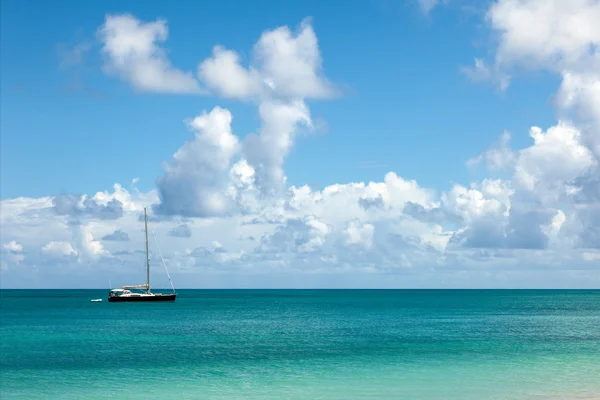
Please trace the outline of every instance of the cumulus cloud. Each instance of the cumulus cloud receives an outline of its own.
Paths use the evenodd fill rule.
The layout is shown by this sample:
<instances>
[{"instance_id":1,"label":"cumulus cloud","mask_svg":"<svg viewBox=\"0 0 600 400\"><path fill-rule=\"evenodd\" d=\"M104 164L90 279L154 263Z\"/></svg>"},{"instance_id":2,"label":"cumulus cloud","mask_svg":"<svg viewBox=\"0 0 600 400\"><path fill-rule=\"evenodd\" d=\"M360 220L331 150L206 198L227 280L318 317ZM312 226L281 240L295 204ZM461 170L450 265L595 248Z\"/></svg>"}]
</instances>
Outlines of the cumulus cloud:
<instances>
[{"instance_id":1,"label":"cumulus cloud","mask_svg":"<svg viewBox=\"0 0 600 400\"><path fill-rule=\"evenodd\" d=\"M195 140L188 142L176 153L157 183L160 191L161 204L154 208L157 213L169 215L200 216L204 217L240 213L256 207L257 197L267 201L277 201L285 191L285 176L283 164L302 128L313 129L313 122L305 100L329 98L339 93L323 74L321 57L315 32L308 19L302 22L298 31L294 33L286 26L264 32L254 46L250 66L242 66L240 56L233 51L216 45L211 56L199 64L198 75L203 84L217 95L238 100L251 101L257 105L261 125L257 134L249 133L243 142L231 132L231 112L217 107L208 114L204 112L189 124L197 133Z\"/></svg>"},{"instance_id":2,"label":"cumulus cloud","mask_svg":"<svg viewBox=\"0 0 600 400\"><path fill-rule=\"evenodd\" d=\"M75 253L78 257L79 262L84 261L95 260L102 257L110 257L109 251L105 249L101 242L96 239L95 231L99 225L95 222L91 222L87 224L72 224L71 229L73 237L72 241L75 245L76 249Z\"/></svg>"},{"instance_id":3,"label":"cumulus cloud","mask_svg":"<svg viewBox=\"0 0 600 400\"><path fill-rule=\"evenodd\" d=\"M179 267L185 270L192 268L196 268L209 269L221 272L233 267L238 267L243 263L248 263L248 257L244 251L233 252L226 249L222 244L217 241L213 241L210 245L199 247L192 250L187 250L181 254L177 254L176 261Z\"/></svg>"},{"instance_id":4,"label":"cumulus cloud","mask_svg":"<svg viewBox=\"0 0 600 400\"><path fill-rule=\"evenodd\" d=\"M107 192L109 191L97 192L91 199L97 204L105 207L114 200L119 202L124 211L141 211L143 207L140 202L146 202L146 197L154 195L154 190L148 193L140 196L138 192L139 201L134 201L132 194L119 184L114 184L112 193ZM137 178L132 181L134 186Z\"/></svg>"},{"instance_id":5,"label":"cumulus cloud","mask_svg":"<svg viewBox=\"0 0 600 400\"><path fill-rule=\"evenodd\" d=\"M11 266L17 265L21 263L25 260L25 256L23 250L23 246L15 241L13 239L7 243L3 244L2 248L0 264L0 271L7 270Z\"/></svg>"},{"instance_id":6,"label":"cumulus cloud","mask_svg":"<svg viewBox=\"0 0 600 400\"><path fill-rule=\"evenodd\" d=\"M583 255L583 259L586 261L595 262L600 261L600 252L584 252Z\"/></svg>"},{"instance_id":7,"label":"cumulus cloud","mask_svg":"<svg viewBox=\"0 0 600 400\"><path fill-rule=\"evenodd\" d=\"M343 232L345 239L345 243L351 245L359 245L363 246L369 250L373 245L374 229L375 229L373 225L368 223L363 223L358 220L353 220L348 223L346 228Z\"/></svg>"},{"instance_id":8,"label":"cumulus cloud","mask_svg":"<svg viewBox=\"0 0 600 400\"><path fill-rule=\"evenodd\" d=\"M211 57L201 62L198 68L198 75L208 88L217 94L226 98L243 99L243 100L252 99L261 94L263 87L266 83L262 82L259 72L252 68L246 69L240 63L240 57L236 52L226 49L218 45L213 48L213 53Z\"/></svg>"},{"instance_id":9,"label":"cumulus cloud","mask_svg":"<svg viewBox=\"0 0 600 400\"><path fill-rule=\"evenodd\" d=\"M285 26L265 31L254 45L248 67L242 65L242 59L236 52L218 45L214 47L212 56L199 63L197 73L204 86L218 96L257 103L261 124L258 134L249 134L242 144L231 131L231 113L216 106L209 114L205 112L188 123L197 133L195 139L187 143L175 154L157 183L161 200L155 208L155 213L167 215L202 216L225 215L242 211L256 202L255 197L274 198L283 194L285 182L283 163L302 127L313 129L313 123L305 100L330 98L340 94L324 75L317 37L309 19L304 19L296 32ZM199 92L198 82L188 74L175 69L167 59L164 50L159 44L167 39L166 21L143 22L130 15L108 15L99 32L103 45L107 71L118 74L137 88L143 90L177 92ZM225 175L232 179L228 183Z\"/></svg>"},{"instance_id":10,"label":"cumulus cloud","mask_svg":"<svg viewBox=\"0 0 600 400\"><path fill-rule=\"evenodd\" d=\"M474 159L476 163L483 159L490 166L509 165L513 175L511 180L485 180L481 187L465 188L459 185L443 197L444 204L452 211L463 218L465 226L454 234L451 243L460 244L465 247L486 248L545 249L561 235L563 224L568 219L566 226L577 226L578 234L573 229L569 233L572 237L566 242L583 244L592 227L586 222L577 223L581 209L571 206L569 217L559 208L571 205L584 189L589 192L587 176L598 166L590 150L582 145L580 131L568 122L560 121L556 126L550 127L545 133L540 127L531 127L530 134L534 144L520 150L512 150L504 140Z\"/></svg>"},{"instance_id":11,"label":"cumulus cloud","mask_svg":"<svg viewBox=\"0 0 600 400\"><path fill-rule=\"evenodd\" d=\"M500 171L513 168L517 154L511 149L510 144L511 136L509 132L504 132L501 136L500 140L493 146L481 154L467 161L467 166L473 167L483 162L491 171Z\"/></svg>"},{"instance_id":12,"label":"cumulus cloud","mask_svg":"<svg viewBox=\"0 0 600 400\"><path fill-rule=\"evenodd\" d=\"M516 181L529 190L550 188L554 193L560 193L566 184L571 183L577 178L584 175L597 164L590 150L582 144L580 131L569 123L560 121L558 125L549 128L545 134L540 127L532 127L529 133L534 142L532 146L520 151L516 166Z\"/></svg>"},{"instance_id":13,"label":"cumulus cloud","mask_svg":"<svg viewBox=\"0 0 600 400\"><path fill-rule=\"evenodd\" d=\"M231 128L232 115L229 111L216 106L210 113L205 112L186 123L195 134L195 138L183 145L174 155L171 163L165 166L165 173L157 181L161 200L160 204L154 207L155 212L169 215L176 214L186 216L211 216L228 214L232 206L232 200L226 193L227 180L232 163L233 158L240 150L238 138L232 133Z\"/></svg>"},{"instance_id":14,"label":"cumulus cloud","mask_svg":"<svg viewBox=\"0 0 600 400\"><path fill-rule=\"evenodd\" d=\"M107 15L104 23L97 32L103 46L101 51L105 57L105 72L118 76L140 91L170 93L201 93L199 84L191 72L185 72L173 67L160 43L166 41L168 37L168 30L166 21L161 19L151 22L144 22L129 14Z\"/></svg>"},{"instance_id":15,"label":"cumulus cloud","mask_svg":"<svg viewBox=\"0 0 600 400\"><path fill-rule=\"evenodd\" d=\"M479 71L480 76L491 76L495 73L505 74L519 67L535 70L549 70L563 76L563 87L561 98L568 104L573 104L577 99L596 98L594 87L598 79L600 31L596 22L600 17L600 4L594 0L551 0L545 1L525 0L521 1L499 0L492 4L486 15L486 19L499 41L493 66L488 66L483 59L476 59L474 72ZM593 101L588 105L593 108Z\"/></svg>"},{"instance_id":16,"label":"cumulus cloud","mask_svg":"<svg viewBox=\"0 0 600 400\"><path fill-rule=\"evenodd\" d=\"M186 226L198 247L188 250L180 239L172 236L173 222L169 220L158 220L152 223L170 270L175 276L203 271L244 271L248 273L299 271L310 273L387 273L403 271L418 274L422 271L443 270L451 265L467 267L470 263L485 262L491 265L507 257L518 261L521 257L529 263L536 259L509 253L512 251L550 251L551 239L559 237L570 214L554 210L529 207L530 200L515 197L510 181L488 180L470 187L458 186L440 196L394 174L378 182L332 185L316 192L306 187L288 189L286 202L271 209L263 208L243 218L219 217L196 219L193 225L183 223L175 227ZM101 244L97 239L115 233L115 220L97 219L92 222L72 226L66 223L54 232L55 239L45 243L42 254L84 265L118 265L134 270L132 253L123 251L116 241L105 241ZM34 222L45 226L53 219L51 214L24 212L19 227L29 232L35 232ZM127 211L117 224L124 229L144 229L136 211ZM380 198L381 207L364 209L358 202L365 198ZM143 235L139 235L129 247L143 249ZM572 230L577 237L586 238L580 225L575 225ZM472 249L486 250L490 254L469 253ZM111 272L118 277L120 269ZM499 249L506 249L501 258ZM259 240L245 240L249 236Z\"/></svg>"},{"instance_id":17,"label":"cumulus cloud","mask_svg":"<svg viewBox=\"0 0 600 400\"><path fill-rule=\"evenodd\" d=\"M434 191L421 187L414 181L406 180L394 173L387 173L382 182L360 182L344 184L336 184L328 186L319 191L314 191L309 186L290 187L285 207L288 215L310 214L320 216L325 214L331 223L337 226L345 223L354 218L392 218L400 216L406 203L411 202L419 204L430 210L438 204L436 200ZM374 201L376 207L365 207L365 203L369 204Z\"/></svg>"},{"instance_id":18,"label":"cumulus cloud","mask_svg":"<svg viewBox=\"0 0 600 400\"><path fill-rule=\"evenodd\" d=\"M93 198L89 198L85 195L81 196L69 195L60 195L53 198L52 202L53 202L55 212L60 215L83 216L88 216L101 219L117 219L123 216L123 205L118 199L111 199L104 204L98 202Z\"/></svg>"},{"instance_id":19,"label":"cumulus cloud","mask_svg":"<svg viewBox=\"0 0 600 400\"><path fill-rule=\"evenodd\" d=\"M42 252L48 255L55 256L76 256L78 253L69 242L65 241L53 241L48 243L42 247Z\"/></svg>"},{"instance_id":20,"label":"cumulus cloud","mask_svg":"<svg viewBox=\"0 0 600 400\"><path fill-rule=\"evenodd\" d=\"M144 194L115 185L112 192L99 192L94 195L9 199L1 200L0 221L7 239L1 252L20 254L27 248L27 263L43 265L48 259L123 276L126 270L136 271L136 255L117 241L143 229L140 211L154 204L150 218L173 277L193 286L215 275L235 271L235 276L295 272L357 277L351 284L361 286L367 276L380 274L379 284L400 275L403 282L449 284L448 277L477 286L476 276L514 278L516 271L533 271L530 283L552 271L565 278L575 270L580 271L580 284L590 283L588 272L597 261L600 244L600 183L598 165L598 116L595 63L596 41L594 20L595 4L589 1L543 2L500 0L492 4L487 21L498 36L499 44L493 64L481 60L475 79L506 79L523 67L552 70L563 79L555 100L559 117L555 126L537 127L533 120L526 147L513 149L509 132L503 133L499 141L466 163L472 167L483 163L491 174L502 172L501 180L497 175L476 182L452 185L441 192L423 187L406 175L390 172L375 181L331 184L317 191L307 185L287 186L283 165L299 134L314 127L307 101L333 97L338 93L323 73L316 35L307 19L295 33L286 26L267 31L259 38L247 62L238 53L217 45L211 56L199 64L197 74L204 88L221 97L245 101L257 107L260 125L255 134L234 135L231 112L218 106L184 122L195 135L175 153L157 182L157 189ZM116 22L109 17L103 27L107 62L113 71L139 89L168 92L188 92L181 87L200 87L196 79L172 67L159 43L167 39L165 22L143 23L130 16ZM127 247L143 249L143 235L134 235ZM137 74L138 63L146 63L152 74ZM152 84L146 78L159 76L161 85ZM188 78L195 82L192 86L179 84ZM180 237L193 237L194 248L188 248L190 241ZM549 25L541 27L535 21L546 21Z\"/></svg>"},{"instance_id":21,"label":"cumulus cloud","mask_svg":"<svg viewBox=\"0 0 600 400\"><path fill-rule=\"evenodd\" d=\"M322 60L318 46L318 41L309 19L305 19L296 33L292 32L286 25L263 33L253 48L251 64L247 68L241 65L241 58L237 53L218 45L214 47L212 56L199 64L198 74L203 83L216 94L228 98L247 100L255 100L277 98L281 100L298 99L315 99L335 96L338 92L322 73Z\"/></svg>"},{"instance_id":22,"label":"cumulus cloud","mask_svg":"<svg viewBox=\"0 0 600 400\"><path fill-rule=\"evenodd\" d=\"M500 0L492 4L487 14L487 19L493 28L498 32L500 41L496 56L497 63L502 66L519 65L535 68L554 66L561 69L573 67L578 68L592 61L598 51L597 47L600 43L600 29L596 23L600 18L600 4L595 0L550 0L546 1L526 0L519 1L509 0Z\"/></svg>"},{"instance_id":23,"label":"cumulus cloud","mask_svg":"<svg viewBox=\"0 0 600 400\"><path fill-rule=\"evenodd\" d=\"M12 253L21 253L23 250L23 246L15 241L13 240L3 245L3 248L8 251Z\"/></svg>"},{"instance_id":24,"label":"cumulus cloud","mask_svg":"<svg viewBox=\"0 0 600 400\"><path fill-rule=\"evenodd\" d=\"M499 41L494 64L502 70L513 71L520 67L532 70L548 70L561 76L562 82L556 96L556 104L560 113L565 117L578 123L583 142L596 157L600 157L600 72L600 29L597 22L600 18L600 2L593 0L518 1L500 0L493 4L487 14L487 18Z\"/></svg>"},{"instance_id":25,"label":"cumulus cloud","mask_svg":"<svg viewBox=\"0 0 600 400\"><path fill-rule=\"evenodd\" d=\"M298 101L287 103L269 101L261 104L259 108L259 112L262 124L259 135L249 134L244 143L244 152L249 163L255 169L255 185L265 194L277 194L281 192L285 183L285 177L283 169L283 163L294 143L294 137L298 131L298 127L302 124L309 127L312 125L309 111L304 102Z\"/></svg>"},{"instance_id":26,"label":"cumulus cloud","mask_svg":"<svg viewBox=\"0 0 600 400\"><path fill-rule=\"evenodd\" d=\"M312 252L319 251L325 243L327 236L331 231L331 227L311 214L304 217L296 219L289 219L283 224L277 227L275 231L271 234L266 235L262 238L258 251L264 253L279 253Z\"/></svg>"},{"instance_id":27,"label":"cumulus cloud","mask_svg":"<svg viewBox=\"0 0 600 400\"><path fill-rule=\"evenodd\" d=\"M487 248L504 247L504 243L506 227L506 218L510 206L509 199L511 194L505 193L511 190L505 186L497 192L488 190L490 185L502 186L500 182L484 182L481 186L475 185L471 188L467 188L461 185L455 185L449 192L442 195L442 201L448 212L457 216L461 222L462 227L455 232L450 240L452 244L470 248Z\"/></svg>"},{"instance_id":28,"label":"cumulus cloud","mask_svg":"<svg viewBox=\"0 0 600 400\"><path fill-rule=\"evenodd\" d=\"M565 70L562 74L562 84L556 96L556 101L561 112L572 115L572 119L578 122L581 126L581 136L582 144L586 145L594 154L597 159L600 159L600 72L600 52L596 56L597 60L594 67L588 72L580 73Z\"/></svg>"},{"instance_id":29,"label":"cumulus cloud","mask_svg":"<svg viewBox=\"0 0 600 400\"><path fill-rule=\"evenodd\" d=\"M598 204L596 176L600 176L600 54L600 31L596 22L600 17L600 3L593 0L575 0L523 1L497 0L490 7L485 17L498 41L493 66L479 60L480 68L508 75L518 73L522 69L551 71L563 79L554 100L559 117L558 123L545 131L534 125L529 132L534 144L521 150L511 150L508 141L503 139L499 144L470 161L470 166L485 161L488 166L508 165L513 172L513 184L515 192L512 196L508 217L503 222L506 226L505 236L512 232L512 243L516 240L524 246L527 238L530 247L558 246L585 247L594 245L594 211ZM516 227L520 220L522 227Z\"/></svg>"}]
</instances>

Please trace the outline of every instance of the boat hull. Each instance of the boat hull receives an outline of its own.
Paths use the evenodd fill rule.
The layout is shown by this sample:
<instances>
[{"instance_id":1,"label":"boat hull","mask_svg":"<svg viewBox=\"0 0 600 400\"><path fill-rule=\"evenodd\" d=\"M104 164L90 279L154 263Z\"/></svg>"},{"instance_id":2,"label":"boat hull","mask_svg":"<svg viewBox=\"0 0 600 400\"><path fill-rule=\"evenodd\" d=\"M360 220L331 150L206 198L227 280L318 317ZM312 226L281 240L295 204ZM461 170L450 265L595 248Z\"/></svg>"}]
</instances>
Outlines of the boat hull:
<instances>
[{"instance_id":1,"label":"boat hull","mask_svg":"<svg viewBox=\"0 0 600 400\"><path fill-rule=\"evenodd\" d=\"M162 294L164 295L141 296L117 296L109 297L108 300L110 302L164 302L175 301L176 297L176 294Z\"/></svg>"}]
</instances>

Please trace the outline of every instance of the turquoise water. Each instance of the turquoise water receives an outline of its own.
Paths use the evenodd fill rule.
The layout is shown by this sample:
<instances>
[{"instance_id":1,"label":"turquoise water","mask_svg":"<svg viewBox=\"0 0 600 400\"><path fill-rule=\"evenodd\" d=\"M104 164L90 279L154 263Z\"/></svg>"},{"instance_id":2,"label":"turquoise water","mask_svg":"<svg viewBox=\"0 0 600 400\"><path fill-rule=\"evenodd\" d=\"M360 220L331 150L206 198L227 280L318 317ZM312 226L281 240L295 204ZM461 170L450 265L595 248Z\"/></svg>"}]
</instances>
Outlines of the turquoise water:
<instances>
[{"instance_id":1,"label":"turquoise water","mask_svg":"<svg viewBox=\"0 0 600 400\"><path fill-rule=\"evenodd\" d=\"M378 399L600 399L600 291L401 290L397 291L225 290L181 290L175 303L116 304L106 302L107 290L1 290L0 399L10 399ZM103 303L92 303L89 299L103 297Z\"/></svg>"}]
</instances>

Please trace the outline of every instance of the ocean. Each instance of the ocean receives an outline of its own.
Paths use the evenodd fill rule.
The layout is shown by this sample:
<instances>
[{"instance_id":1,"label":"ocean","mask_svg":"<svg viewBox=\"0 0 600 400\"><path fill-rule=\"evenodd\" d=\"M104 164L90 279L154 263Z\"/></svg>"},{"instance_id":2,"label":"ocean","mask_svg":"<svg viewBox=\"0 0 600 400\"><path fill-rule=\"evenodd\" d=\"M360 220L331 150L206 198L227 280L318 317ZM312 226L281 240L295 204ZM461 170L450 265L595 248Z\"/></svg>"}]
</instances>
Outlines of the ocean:
<instances>
[{"instance_id":1,"label":"ocean","mask_svg":"<svg viewBox=\"0 0 600 400\"><path fill-rule=\"evenodd\" d=\"M13 399L378 399L443 400L600 399L600 291L582 290L181 290L175 303L107 303L107 290L0 290L0 399ZM102 303L89 302L95 298L104 298Z\"/></svg>"}]
</instances>

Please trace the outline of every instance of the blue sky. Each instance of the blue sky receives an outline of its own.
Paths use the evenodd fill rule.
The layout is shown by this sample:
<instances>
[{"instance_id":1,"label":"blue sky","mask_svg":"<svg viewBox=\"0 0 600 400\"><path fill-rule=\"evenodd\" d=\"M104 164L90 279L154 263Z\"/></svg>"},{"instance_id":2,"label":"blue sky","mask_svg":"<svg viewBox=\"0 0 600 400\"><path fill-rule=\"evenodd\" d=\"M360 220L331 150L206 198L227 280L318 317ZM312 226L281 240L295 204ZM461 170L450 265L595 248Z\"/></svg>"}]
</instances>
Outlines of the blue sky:
<instances>
[{"instance_id":1,"label":"blue sky","mask_svg":"<svg viewBox=\"0 0 600 400\"><path fill-rule=\"evenodd\" d=\"M540 75L527 82L519 82L502 96L487 87L473 85L460 71L491 37L480 21L485 9L465 12L460 4L435 9L425 16L416 2L354 2L342 8L335 3L303 2L265 2L259 13L254 3L225 2L211 3L183 2L176 7L136 2L105 2L85 5L79 2L48 3L7 1L3 6L2 78L3 96L3 155L2 197L55 195L61 192L90 193L139 176L140 188L151 189L162 165L189 135L181 121L188 116L218 103L234 109L234 128L241 137L258 126L253 109L242 104L229 104L210 96L159 96L136 93L102 73L97 45L84 55L83 65L61 68L61 48L69 49L81 42L93 44L97 30L107 13L129 12L142 19L165 18L169 24L169 37L166 43L173 64L192 71L199 60L209 55L214 44L219 43L246 55L264 29L281 25L297 26L306 16L312 16L327 75L346 92L340 100L310 102L314 115L325 122L324 130L300 140L285 164L290 183L309 183L319 187L338 182L380 179L389 169L443 191L454 182L467 182L470 176L463 162L486 148L505 129L515 133L514 144L522 146L528 143L527 131L532 119L543 126L552 123L555 112L548 102L557 80ZM77 77L98 96L67 90ZM44 175L40 174L39 165L44 165Z\"/></svg>"},{"instance_id":2,"label":"blue sky","mask_svg":"<svg viewBox=\"0 0 600 400\"><path fill-rule=\"evenodd\" d=\"M415 284L444 286L442 278L426 268L462 268L480 261L482 252L493 252L493 275L502 273L509 287L512 281L506 270L526 264L537 269L514 280L518 284L533 285L554 253L569 254L556 268L557 280L577 265L573 286L587 283L594 274L589 265L597 261L600 235L593 222L597 217L598 156L597 65L600 34L592 29L578 35L566 33L564 14L591 26L599 8L597 0L553 1L549 12L526 0L514 3L502 0L478 3L456 0L441 2L383 1L313 2L215 2L78 2L6 1L2 3L1 145L0 194L7 217L3 222L3 273L15 285L30 285L23 265L49 263L86 265L92 271L83 278L88 285L99 274L120 274L93 267L97 264L129 265L113 253L125 250L100 238L133 222L144 204L163 217L165 236L188 217L191 225L215 224L215 232L237 229L236 239L209 237L192 229L189 236L165 239L173 264L210 265L219 274L234 274L223 258L200 261L193 249L211 248L214 253L243 254L256 271L252 281L272 270L272 259L261 258L269 247L281 266L325 262L320 271L328 276L327 261L360 277L365 271L396 274L398 268L425 268L412 273ZM126 43L124 24L135 23L136 33L161 20L168 32L164 41L154 37L148 42L162 54L134 64L142 42L133 44L123 64L100 31L114 21L114 44ZM215 44L238 53L241 77L224 76L225 81L245 82L254 91L227 96L218 71L209 76L198 75L199 64L212 58ZM233 141L231 148L219 147L217 153L205 150L214 144L206 127L185 126L188 121L217 106L231 113L231 134L220 130L219 137ZM163 71L152 71L154 82L135 82L143 66L159 58L176 74L189 73L201 94L170 88ZM302 114L287 131L258 110L275 102ZM295 59L260 41L269 32L288 46L305 32L309 48L293 47L300 55ZM32 239L27 227L38 226L41 231L57 223L53 216L63 219L61 240ZM323 209L314 209L327 190L341 184L352 197ZM247 166L250 182L232 200L230 175L236 166ZM271 220L252 235L257 245L236 242L250 219ZM488 285L479 270L470 280L447 280L447 285ZM529 37L522 21L533 23L543 17L538 40ZM355 260L341 261L340 253L368 241ZM112 199L123 209L109 218L99 211ZM372 204L382 198L380 214L361 206L353 213L346 204ZM46 261L44 249L61 248L66 259ZM295 189L309 185L312 205L301 202ZM385 259L391 238L400 238L403 244L391 245L397 255ZM210 114L206 124L225 122L226 114ZM543 140L533 141L530 127L541 127ZM259 144L252 150L248 134L260 132ZM326 213L346 207L349 215L341 216ZM510 143L500 144L502 132L510 132ZM303 60L306 51L323 63ZM269 54L262 66L257 48ZM360 194L349 184L365 182ZM88 205L63 200L89 198ZM269 79L280 85L272 90L264 86ZM283 72L268 69L268 65L284 65ZM284 268L280 284L291 279ZM311 129L301 128L302 120L310 120ZM277 147L280 140L290 140L290 146ZM320 248L298 249L309 242ZM195 261L175 259L185 253ZM183 162L172 158L180 150ZM118 182L126 195L112 187Z\"/></svg>"}]
</instances>

